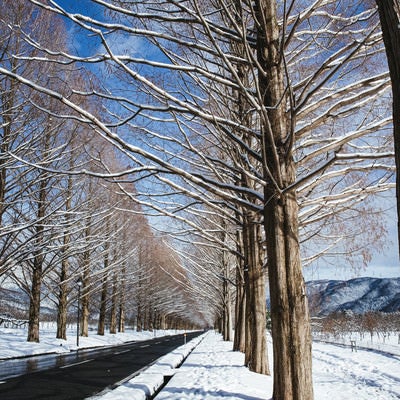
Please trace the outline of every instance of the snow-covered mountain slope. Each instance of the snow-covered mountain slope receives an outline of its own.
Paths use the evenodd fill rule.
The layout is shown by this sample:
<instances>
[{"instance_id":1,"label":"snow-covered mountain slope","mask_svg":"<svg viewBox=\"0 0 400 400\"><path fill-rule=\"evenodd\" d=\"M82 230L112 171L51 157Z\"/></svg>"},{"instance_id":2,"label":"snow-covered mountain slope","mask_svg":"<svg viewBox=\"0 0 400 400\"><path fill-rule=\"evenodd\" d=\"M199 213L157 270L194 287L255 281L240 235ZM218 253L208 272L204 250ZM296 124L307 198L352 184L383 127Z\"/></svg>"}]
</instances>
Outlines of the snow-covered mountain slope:
<instances>
[{"instance_id":1,"label":"snow-covered mountain slope","mask_svg":"<svg viewBox=\"0 0 400 400\"><path fill-rule=\"evenodd\" d=\"M307 292L312 315L326 315L336 311L347 310L351 310L355 313L364 313L370 311L395 312L400 310L400 278L372 278L364 277L346 281L332 280L320 280L307 282Z\"/></svg>"}]
</instances>

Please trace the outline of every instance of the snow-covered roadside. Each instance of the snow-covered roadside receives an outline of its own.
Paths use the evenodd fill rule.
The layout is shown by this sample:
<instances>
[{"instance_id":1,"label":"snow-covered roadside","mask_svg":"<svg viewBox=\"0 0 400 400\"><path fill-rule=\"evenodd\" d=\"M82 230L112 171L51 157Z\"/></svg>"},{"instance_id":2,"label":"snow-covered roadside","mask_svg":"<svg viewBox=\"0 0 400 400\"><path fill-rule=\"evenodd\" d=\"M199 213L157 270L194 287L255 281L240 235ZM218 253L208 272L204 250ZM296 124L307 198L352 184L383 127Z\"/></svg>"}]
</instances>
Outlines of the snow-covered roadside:
<instances>
[{"instance_id":1,"label":"snow-covered roadside","mask_svg":"<svg viewBox=\"0 0 400 400\"><path fill-rule=\"evenodd\" d=\"M113 390L107 389L96 395L89 398L95 400L144 400L155 394L158 389L164 384L164 378L172 376L176 372L175 368L179 366L182 362L191 352L208 334L204 334L193 339L187 343L179 347L170 353L160 358L149 367L138 374L136 372L131 379L129 377L119 384L117 388Z\"/></svg>"},{"instance_id":2,"label":"snow-covered roadside","mask_svg":"<svg viewBox=\"0 0 400 400\"><path fill-rule=\"evenodd\" d=\"M266 376L250 372L244 365L244 357L242 353L232 351L232 343L223 341L220 335L210 331L191 353L169 382L156 397L157 400L271 400L273 381L271 376ZM400 358L393 356L388 356L372 351L359 350L355 352L348 348L322 343L314 343L313 350L313 373L315 400L391 400L400 399ZM144 400L145 389L151 386L151 380L154 376L146 371L113 391L107 393L101 400L117 400L136 399ZM270 356L272 353L271 340L268 344Z\"/></svg>"},{"instance_id":3,"label":"snow-covered roadside","mask_svg":"<svg viewBox=\"0 0 400 400\"><path fill-rule=\"evenodd\" d=\"M173 376L170 383L166 385L156 397L156 399L196 399L200 400L209 399L245 399L249 400L264 399L263 394L271 392L272 388L272 378L251 372L244 365L244 357L242 353L232 351L232 342L224 342L219 334L211 331L192 340L187 344L179 347L173 352L161 358L152 366L115 389L90 398L92 400L146 400L146 396L153 395L162 384L164 376ZM181 368L174 370L173 365L179 365L178 359L173 359L177 355L188 355Z\"/></svg>"},{"instance_id":4,"label":"snow-covered roadside","mask_svg":"<svg viewBox=\"0 0 400 400\"><path fill-rule=\"evenodd\" d=\"M314 334L313 337L314 342L321 342L329 344L341 344L345 346L349 346L353 342L356 349L365 349L376 350L384 353L388 353L400 357L400 335L397 333L386 334L385 336L376 334L372 337L368 334L348 333L348 334L337 336L326 334Z\"/></svg>"},{"instance_id":5,"label":"snow-covered roadside","mask_svg":"<svg viewBox=\"0 0 400 400\"><path fill-rule=\"evenodd\" d=\"M40 328L40 343L27 342L27 329L22 329L0 328L0 360L5 359L30 356L31 355L54 353L66 353L78 349L76 342L76 329L72 328L67 332L67 340L55 339L55 324L47 324ZM79 349L109 346L116 345L131 341L138 341L152 339L157 336L175 335L184 331L168 330L159 330L154 333L149 331L137 332L129 329L122 333L99 335L90 332L88 337L79 337Z\"/></svg>"},{"instance_id":6,"label":"snow-covered roadside","mask_svg":"<svg viewBox=\"0 0 400 400\"><path fill-rule=\"evenodd\" d=\"M97 400L142 400L160 386L165 376L174 375L170 381L157 396L155 400L220 400L224 399L247 400L269 400L272 396L272 377L251 373L244 365L244 354L232 351L232 343L223 341L220 335L211 331L191 341L159 359L156 363L132 378L128 378L115 389L96 396ZM360 349L356 352L349 347L338 346L320 342L313 342L313 372L315 400L391 400L400 399L400 357ZM69 340L60 346L59 341L54 338L54 329L41 330L41 344L26 343L26 331L10 329L7 333L4 329L0 330L0 358L31 354L35 353L56 352L61 346L65 352L76 347L76 338L71 331ZM129 332L113 335L107 334L103 337L92 334L87 338L81 338L80 346L108 345L131 340L141 340L154 338L154 332ZM400 348L396 335L384 340L395 348ZM272 366L272 352L270 338L267 345ZM179 369L174 368L191 352ZM174 334L179 332L171 331L166 333ZM157 336L161 336L161 332L156 331Z\"/></svg>"},{"instance_id":7,"label":"snow-covered roadside","mask_svg":"<svg viewBox=\"0 0 400 400\"><path fill-rule=\"evenodd\" d=\"M244 354L232 351L232 342L224 342L219 334L210 332L188 357L182 366L157 396L155 400L187 400L206 400L229 399L234 400L243 399L250 400L269 399L272 394L272 377L251 372L244 365ZM111 396L108 400L115 400Z\"/></svg>"}]
</instances>

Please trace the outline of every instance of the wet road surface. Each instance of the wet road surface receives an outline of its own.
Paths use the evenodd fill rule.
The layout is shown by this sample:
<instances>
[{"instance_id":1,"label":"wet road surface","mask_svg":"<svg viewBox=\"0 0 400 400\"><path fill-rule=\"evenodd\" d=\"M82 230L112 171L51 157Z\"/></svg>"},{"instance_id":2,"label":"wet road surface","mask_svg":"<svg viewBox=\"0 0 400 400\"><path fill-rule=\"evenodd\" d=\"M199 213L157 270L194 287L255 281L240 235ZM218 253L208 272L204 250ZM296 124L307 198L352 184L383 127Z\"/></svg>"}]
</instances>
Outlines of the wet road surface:
<instances>
[{"instance_id":1,"label":"wet road surface","mask_svg":"<svg viewBox=\"0 0 400 400\"><path fill-rule=\"evenodd\" d=\"M95 394L133 374L184 343L184 335L178 335L162 337L144 341L126 343L122 345L104 349L88 351L83 350L65 355L50 355L31 357L29 359L0 361L0 400L42 400L51 399L62 400L83 399ZM199 335L201 331L194 333L187 333L187 341Z\"/></svg>"}]
</instances>

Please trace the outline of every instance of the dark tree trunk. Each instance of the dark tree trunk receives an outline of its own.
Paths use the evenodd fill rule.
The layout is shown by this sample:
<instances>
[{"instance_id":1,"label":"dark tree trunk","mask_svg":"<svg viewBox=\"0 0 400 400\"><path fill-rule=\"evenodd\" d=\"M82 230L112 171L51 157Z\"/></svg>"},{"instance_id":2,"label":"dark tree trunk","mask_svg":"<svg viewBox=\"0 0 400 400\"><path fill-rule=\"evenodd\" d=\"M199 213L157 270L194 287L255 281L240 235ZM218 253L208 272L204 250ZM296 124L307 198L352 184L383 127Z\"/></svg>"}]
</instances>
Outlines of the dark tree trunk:
<instances>
[{"instance_id":1,"label":"dark tree trunk","mask_svg":"<svg viewBox=\"0 0 400 400\"><path fill-rule=\"evenodd\" d=\"M105 331L106 313L107 292L108 288L108 272L105 272L104 275L102 285L100 304L99 314L98 327L97 334L100 335L104 335ZM109 264L106 262L105 260L105 264Z\"/></svg>"},{"instance_id":2,"label":"dark tree trunk","mask_svg":"<svg viewBox=\"0 0 400 400\"><path fill-rule=\"evenodd\" d=\"M243 259L238 257L237 264L236 272L235 313L235 322L234 337L233 350L238 351L245 352L245 343L246 327L245 323L246 307L246 300L245 292L244 271L244 263Z\"/></svg>"},{"instance_id":3,"label":"dark tree trunk","mask_svg":"<svg viewBox=\"0 0 400 400\"><path fill-rule=\"evenodd\" d=\"M398 0L376 0L378 8L383 36L387 57L392 85L393 101L393 117L394 139L395 154L396 172L397 170L396 181L397 211L398 219L398 237L399 255L400 253L400 166L400 5Z\"/></svg>"},{"instance_id":4,"label":"dark tree trunk","mask_svg":"<svg viewBox=\"0 0 400 400\"><path fill-rule=\"evenodd\" d=\"M118 314L118 332L125 332L125 307L124 302L121 301L119 305Z\"/></svg>"},{"instance_id":5,"label":"dark tree trunk","mask_svg":"<svg viewBox=\"0 0 400 400\"><path fill-rule=\"evenodd\" d=\"M59 297L58 301L57 316L57 331L56 336L57 338L66 340L67 317L68 299L67 301L68 286L66 281L67 277L68 263L67 259L63 259L61 263L60 284Z\"/></svg>"},{"instance_id":6,"label":"dark tree trunk","mask_svg":"<svg viewBox=\"0 0 400 400\"><path fill-rule=\"evenodd\" d=\"M90 299L88 291L89 283L89 269L85 267L82 279L81 310L81 336L88 337L89 327L89 307Z\"/></svg>"},{"instance_id":7,"label":"dark tree trunk","mask_svg":"<svg viewBox=\"0 0 400 400\"><path fill-rule=\"evenodd\" d=\"M41 295L42 273L42 267L41 256L37 255L34 260L34 267L33 271L31 288L30 301L29 312L28 333L27 342L39 342L39 332L40 310Z\"/></svg>"},{"instance_id":8,"label":"dark tree trunk","mask_svg":"<svg viewBox=\"0 0 400 400\"><path fill-rule=\"evenodd\" d=\"M38 223L35 227L35 245L32 276L32 281L29 312L28 333L28 342L39 342L39 328L40 314L41 288L43 276L43 272L44 256L43 252L44 240L44 219L46 214L48 179L47 173L41 173L40 178L37 208L37 219ZM50 134L48 129L45 133L44 144L44 150L43 154L44 158L47 158L47 153L50 146Z\"/></svg>"},{"instance_id":9,"label":"dark tree trunk","mask_svg":"<svg viewBox=\"0 0 400 400\"><path fill-rule=\"evenodd\" d=\"M246 312L247 328L246 333L245 362L251 371L263 374L270 374L267 354L266 335L266 307L265 284L265 278L260 248L261 243L260 228L260 224L257 222L253 213L250 212L246 214L243 229L243 238L245 253L245 263Z\"/></svg>"},{"instance_id":10,"label":"dark tree trunk","mask_svg":"<svg viewBox=\"0 0 400 400\"><path fill-rule=\"evenodd\" d=\"M231 335L232 333L232 314L231 301L231 297L228 278L226 277L225 276L223 283L223 300L224 304L223 317L223 339L226 341L231 341L232 339Z\"/></svg>"},{"instance_id":11,"label":"dark tree trunk","mask_svg":"<svg viewBox=\"0 0 400 400\"><path fill-rule=\"evenodd\" d=\"M137 309L137 319L136 317L137 323L137 331L140 332L143 330L143 321L142 312L142 308L140 304L138 304Z\"/></svg>"},{"instance_id":12,"label":"dark tree trunk","mask_svg":"<svg viewBox=\"0 0 400 400\"><path fill-rule=\"evenodd\" d=\"M125 262L122 268L122 278L120 283L119 298L118 319L118 332L124 332L125 330L125 295L126 287L125 283L126 279L126 267Z\"/></svg>"},{"instance_id":13,"label":"dark tree trunk","mask_svg":"<svg viewBox=\"0 0 400 400\"><path fill-rule=\"evenodd\" d=\"M274 400L311 400L313 396L311 368L311 336L307 301L304 282L301 269L299 247L297 236L297 204L294 195L290 196L286 195L284 198L272 199L265 208L268 259L271 307L271 314L274 360L274 389L273 396Z\"/></svg>"},{"instance_id":14,"label":"dark tree trunk","mask_svg":"<svg viewBox=\"0 0 400 400\"><path fill-rule=\"evenodd\" d=\"M244 259L239 255L243 255L243 237L242 233L239 229L236 235L238 255L237 257L236 278L235 319L234 339L233 348L234 351L238 351L245 352L245 339L246 329L245 320L246 310L244 272Z\"/></svg>"},{"instance_id":15,"label":"dark tree trunk","mask_svg":"<svg viewBox=\"0 0 400 400\"><path fill-rule=\"evenodd\" d=\"M61 262L60 281L59 299L57 313L57 330L56 337L65 340L67 339L66 333L67 327L67 317L68 301L67 297L68 291L68 286L67 282L69 266L68 254L70 246L70 234L68 230L69 228L71 204L72 200L72 176L68 176L67 181L67 186L65 206L66 216L66 229L63 236L62 258ZM72 159L71 157L70 167L72 167Z\"/></svg>"},{"instance_id":16,"label":"dark tree trunk","mask_svg":"<svg viewBox=\"0 0 400 400\"><path fill-rule=\"evenodd\" d=\"M298 209L295 191L287 190L295 180L295 164L292 153L294 138L294 133L291 128L295 121L290 121L287 111L289 93L285 84L276 2L267 0L255 0L255 12L257 20L257 56L260 67L258 82L264 108L261 115L263 164L266 183L264 191L264 220L267 250L269 283L270 290L274 369L273 400L313 400L313 395L310 321L304 281L302 274L298 235Z\"/></svg>"},{"instance_id":17,"label":"dark tree trunk","mask_svg":"<svg viewBox=\"0 0 400 400\"><path fill-rule=\"evenodd\" d=\"M110 333L113 334L117 333L117 293L118 283L117 274L115 273L113 274L112 291L111 305L110 314Z\"/></svg>"},{"instance_id":18,"label":"dark tree trunk","mask_svg":"<svg viewBox=\"0 0 400 400\"><path fill-rule=\"evenodd\" d=\"M150 331L151 329L151 325L150 314L148 308L148 306L145 306L143 313L143 327L144 331Z\"/></svg>"},{"instance_id":19,"label":"dark tree trunk","mask_svg":"<svg viewBox=\"0 0 400 400\"><path fill-rule=\"evenodd\" d=\"M83 270L82 283L81 306L81 325L80 323L81 331L81 335L88 338L89 326L89 311L90 297L89 293L90 275L90 250L88 249L83 252ZM91 221L91 217L88 217L86 221L85 236L87 242L89 242L91 233L91 227L90 229Z\"/></svg>"}]
</instances>

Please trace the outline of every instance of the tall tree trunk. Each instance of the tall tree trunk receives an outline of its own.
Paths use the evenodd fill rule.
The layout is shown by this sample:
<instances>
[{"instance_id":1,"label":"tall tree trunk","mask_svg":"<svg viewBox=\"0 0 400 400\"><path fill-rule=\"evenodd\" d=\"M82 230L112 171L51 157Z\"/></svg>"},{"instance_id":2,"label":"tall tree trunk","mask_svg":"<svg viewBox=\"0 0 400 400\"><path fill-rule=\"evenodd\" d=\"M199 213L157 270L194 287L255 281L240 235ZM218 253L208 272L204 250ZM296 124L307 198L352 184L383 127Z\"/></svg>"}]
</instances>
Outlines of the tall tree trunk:
<instances>
[{"instance_id":1,"label":"tall tree trunk","mask_svg":"<svg viewBox=\"0 0 400 400\"><path fill-rule=\"evenodd\" d=\"M232 317L231 298L228 278L224 276L223 287L223 301L224 305L223 316L223 339L226 341L232 341L231 333L232 335Z\"/></svg>"},{"instance_id":2,"label":"tall tree trunk","mask_svg":"<svg viewBox=\"0 0 400 400\"><path fill-rule=\"evenodd\" d=\"M125 306L124 302L121 301L119 305L118 314L118 332L125 332Z\"/></svg>"},{"instance_id":3,"label":"tall tree trunk","mask_svg":"<svg viewBox=\"0 0 400 400\"><path fill-rule=\"evenodd\" d=\"M118 316L118 332L124 332L125 330L125 301L126 301L125 297L126 285L125 286L126 278L126 264L124 261L122 268L122 275L120 285L119 295Z\"/></svg>"},{"instance_id":4,"label":"tall tree trunk","mask_svg":"<svg viewBox=\"0 0 400 400\"><path fill-rule=\"evenodd\" d=\"M3 134L0 138L0 155L1 153L0 162L0 228L2 225L5 201L7 179L9 155L8 154L12 140L12 133L14 117L14 108L17 82L13 79L7 80L5 78L0 86L1 96L1 102L2 106L1 110L2 116L2 130ZM15 70L17 66L17 62L16 58L12 58L11 65L12 70ZM8 82L9 87L6 86Z\"/></svg>"},{"instance_id":5,"label":"tall tree trunk","mask_svg":"<svg viewBox=\"0 0 400 400\"><path fill-rule=\"evenodd\" d=\"M39 333L40 311L41 294L42 274L42 267L41 254L34 257L34 262L32 278L30 298L29 312L28 333L27 342L39 342Z\"/></svg>"},{"instance_id":6,"label":"tall tree trunk","mask_svg":"<svg viewBox=\"0 0 400 400\"><path fill-rule=\"evenodd\" d=\"M84 263L85 267L83 273L82 279L81 310L81 336L88 337L89 327L89 305L90 301L89 288L89 257L90 259L89 251L85 251L84 258Z\"/></svg>"},{"instance_id":7,"label":"tall tree trunk","mask_svg":"<svg viewBox=\"0 0 400 400\"><path fill-rule=\"evenodd\" d=\"M57 329L56 338L62 339L66 340L67 317L68 299L67 300L68 286L67 282L68 260L64 257L61 262L60 282L60 286L57 311Z\"/></svg>"},{"instance_id":8,"label":"tall tree trunk","mask_svg":"<svg viewBox=\"0 0 400 400\"><path fill-rule=\"evenodd\" d=\"M86 249L83 254L83 260L82 258L83 266L81 304L81 322L80 326L81 332L81 336L88 337L89 327L89 311L90 297L89 293L90 275L90 250ZM91 218L89 215L86 219L85 239L88 244L90 240L91 230Z\"/></svg>"},{"instance_id":9,"label":"tall tree trunk","mask_svg":"<svg viewBox=\"0 0 400 400\"><path fill-rule=\"evenodd\" d=\"M59 299L57 313L57 330L56 337L62 339L66 340L67 320L68 298L67 300L68 288L67 279L68 275L69 265L68 255L70 244L70 234L69 230L71 205L72 199L72 176L67 176L67 185L65 207L66 214L65 215L65 230L63 236L63 240L62 255L60 277L60 282ZM72 168L72 157L70 160L70 168Z\"/></svg>"},{"instance_id":10,"label":"tall tree trunk","mask_svg":"<svg viewBox=\"0 0 400 400\"><path fill-rule=\"evenodd\" d=\"M43 276L43 272L44 256L43 252L44 240L44 219L46 214L48 182L49 178L47 172L41 172L39 175L39 186L36 217L38 222L35 226L35 245L32 276L32 281L29 312L28 333L28 342L39 342L39 326L40 314L41 288ZM44 150L42 155L45 160L48 158L48 154L50 147L50 129L45 129L44 136Z\"/></svg>"},{"instance_id":11,"label":"tall tree trunk","mask_svg":"<svg viewBox=\"0 0 400 400\"><path fill-rule=\"evenodd\" d=\"M222 250L220 257L221 257L222 277L223 278L222 285L222 300L223 304L222 315L222 334L225 341L232 341L232 309L230 287L230 279L229 262L226 251ZM226 222L223 220L221 220L221 224L222 230L220 234L220 239L221 243L226 242L227 238L226 229Z\"/></svg>"},{"instance_id":12,"label":"tall tree trunk","mask_svg":"<svg viewBox=\"0 0 400 400\"><path fill-rule=\"evenodd\" d=\"M142 316L143 318L143 327L144 331L150 331L151 329L151 323L149 310L147 304L144 308Z\"/></svg>"},{"instance_id":13,"label":"tall tree trunk","mask_svg":"<svg viewBox=\"0 0 400 400\"><path fill-rule=\"evenodd\" d=\"M396 179L397 212L398 216L398 237L399 255L400 253L400 5L398 0L376 0L378 8L383 36L387 57L392 85L393 101L393 116L394 138L395 155L396 171Z\"/></svg>"},{"instance_id":14,"label":"tall tree trunk","mask_svg":"<svg viewBox=\"0 0 400 400\"><path fill-rule=\"evenodd\" d=\"M100 335L104 335L105 331L106 311L107 296L108 284L108 273L107 268L104 274L102 284L102 285L99 314L98 327L97 334ZM105 265L109 263L105 260Z\"/></svg>"},{"instance_id":15,"label":"tall tree trunk","mask_svg":"<svg viewBox=\"0 0 400 400\"><path fill-rule=\"evenodd\" d=\"M246 311L244 272L244 260L242 256L237 256L236 277L235 319L234 339L233 348L234 351L238 351L245 352L245 338L246 330L245 319ZM236 238L237 242L237 246L238 254L243 254L243 236L241 231L237 230Z\"/></svg>"},{"instance_id":16,"label":"tall tree trunk","mask_svg":"<svg viewBox=\"0 0 400 400\"><path fill-rule=\"evenodd\" d=\"M111 309L110 310L110 334L116 334L117 332L117 297L118 281L116 272L115 271L113 275L112 288Z\"/></svg>"},{"instance_id":17,"label":"tall tree trunk","mask_svg":"<svg viewBox=\"0 0 400 400\"><path fill-rule=\"evenodd\" d=\"M122 287L121 288L118 310L118 332L125 332L125 288L122 282L121 283Z\"/></svg>"},{"instance_id":18,"label":"tall tree trunk","mask_svg":"<svg viewBox=\"0 0 400 400\"><path fill-rule=\"evenodd\" d=\"M245 253L245 259L246 311L247 321L245 361L250 370L262 374L270 374L267 354L266 333L266 306L265 283L265 277L260 249L261 242L260 229L260 225L252 212L248 212L245 217L245 222L243 228L243 233Z\"/></svg>"},{"instance_id":19,"label":"tall tree trunk","mask_svg":"<svg viewBox=\"0 0 400 400\"><path fill-rule=\"evenodd\" d=\"M295 165L292 152L293 134L286 109L288 101L284 78L282 57L277 18L276 1L258 0L254 3L257 20L257 58L262 69L258 76L259 91L262 95L264 109L261 116L262 126L262 148L264 161L265 191L264 220L267 248L271 309L274 367L274 377L273 396L274 400L313 400L311 345L311 336L308 307L304 280L302 274L298 235L298 209L295 191L285 191L295 180Z\"/></svg>"},{"instance_id":20,"label":"tall tree trunk","mask_svg":"<svg viewBox=\"0 0 400 400\"><path fill-rule=\"evenodd\" d=\"M308 309L304 280L301 272L299 245L297 237L297 204L294 194L276 199L271 199L265 209L268 257L269 262L268 266L270 287L272 332L274 356L274 385L273 400L296 400L300 399L309 400L313 398L311 367L311 338Z\"/></svg>"},{"instance_id":21,"label":"tall tree trunk","mask_svg":"<svg viewBox=\"0 0 400 400\"><path fill-rule=\"evenodd\" d=\"M169 320L165 314L163 314L161 315L160 324L160 329L162 330L169 329Z\"/></svg>"},{"instance_id":22,"label":"tall tree trunk","mask_svg":"<svg viewBox=\"0 0 400 400\"><path fill-rule=\"evenodd\" d=\"M142 308L140 302L137 306L137 318L136 316L137 322L136 321L137 326L137 332L141 332L143 329L143 323Z\"/></svg>"},{"instance_id":23,"label":"tall tree trunk","mask_svg":"<svg viewBox=\"0 0 400 400\"><path fill-rule=\"evenodd\" d=\"M235 312L235 324L234 337L233 350L238 351L245 352L245 342L246 328L245 330L246 300L244 286L243 270L240 270L240 266L237 269L237 276L236 283L237 285L236 289Z\"/></svg>"},{"instance_id":24,"label":"tall tree trunk","mask_svg":"<svg viewBox=\"0 0 400 400\"><path fill-rule=\"evenodd\" d=\"M43 276L43 263L44 259L42 247L43 245L43 226L41 223L36 226L36 238L35 242L37 248L34 255L32 276L30 300L28 328L28 337L27 341L32 342L39 342L39 326L40 312L41 292L41 288ZM41 182L40 197L38 215L39 222L44 216L44 204L46 179Z\"/></svg>"}]
</instances>

